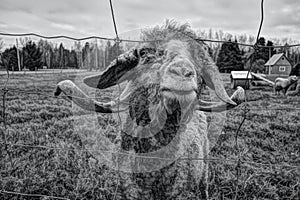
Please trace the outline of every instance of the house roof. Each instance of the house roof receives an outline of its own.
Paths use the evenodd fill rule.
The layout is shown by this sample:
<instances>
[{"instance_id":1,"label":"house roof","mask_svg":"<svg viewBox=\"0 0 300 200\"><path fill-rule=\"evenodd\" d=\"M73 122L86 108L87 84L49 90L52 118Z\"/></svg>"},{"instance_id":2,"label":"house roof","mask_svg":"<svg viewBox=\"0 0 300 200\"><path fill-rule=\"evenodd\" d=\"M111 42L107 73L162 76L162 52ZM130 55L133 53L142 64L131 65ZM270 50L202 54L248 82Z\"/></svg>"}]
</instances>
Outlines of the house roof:
<instances>
[{"instance_id":1,"label":"house roof","mask_svg":"<svg viewBox=\"0 0 300 200\"><path fill-rule=\"evenodd\" d=\"M247 72L249 71L231 71L231 78L234 79L245 79L249 78L247 79L252 79L252 74L250 73Z\"/></svg>"},{"instance_id":2,"label":"house roof","mask_svg":"<svg viewBox=\"0 0 300 200\"><path fill-rule=\"evenodd\" d=\"M276 64L279 59L283 56L284 56L284 53L278 53L280 54L275 54L264 64L267 65L272 65Z\"/></svg>"}]
</instances>

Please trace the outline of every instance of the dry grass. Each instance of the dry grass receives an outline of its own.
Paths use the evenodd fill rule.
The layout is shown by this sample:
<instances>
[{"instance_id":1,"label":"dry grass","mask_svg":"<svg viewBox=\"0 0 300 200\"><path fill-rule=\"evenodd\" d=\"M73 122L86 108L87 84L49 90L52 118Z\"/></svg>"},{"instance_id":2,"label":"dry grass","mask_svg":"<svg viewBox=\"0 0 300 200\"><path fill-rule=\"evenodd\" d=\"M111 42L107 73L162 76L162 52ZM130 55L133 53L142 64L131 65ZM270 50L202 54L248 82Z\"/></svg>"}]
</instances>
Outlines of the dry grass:
<instances>
[{"instance_id":1,"label":"dry grass","mask_svg":"<svg viewBox=\"0 0 300 200\"><path fill-rule=\"evenodd\" d=\"M6 98L7 130L1 125L0 130L1 134L5 133L7 142L11 144L25 144L35 146L46 146L54 148L33 148L25 146L5 146L2 137L0 155L0 190L14 191L32 194L39 194L64 197L72 199L112 199L115 191L117 179L116 172L95 160L93 155L86 151L89 141L84 139L83 135L93 135L93 130L89 123L88 112L73 107L70 101L60 98L53 98L54 85L60 80L67 79L78 80L88 73L80 74L68 73L70 74L40 74L16 75L10 80L8 85L9 91ZM209 174L209 194L211 199L234 199L237 194L237 199L300 199L300 112L292 108L300 108L300 97L273 97L272 88L268 89L248 91L250 111L238 137L238 144L242 163L239 169L239 176L237 181L236 163L215 161L210 161ZM237 159L239 155L235 145L235 137L236 131L243 117L243 111L237 108L227 113L227 120L222 133L211 152L211 157L223 159ZM106 115L100 115L100 131L113 135L117 132L118 124L117 118ZM6 194L0 194L1 199L31 199L33 198ZM122 185L130 185L131 183L122 180L116 199L125 199L122 195ZM224 75L224 81L230 94L234 92L229 89L229 80L228 75ZM117 89L105 91L105 95L114 96L118 93ZM0 76L1 86L5 81L4 76ZM79 86L89 93L94 94L82 85ZM287 108L280 110L276 110L272 108ZM288 166L290 165L299 166L298 168ZM74 130L80 126L80 131ZM263 165L254 163L263 163Z\"/></svg>"}]
</instances>

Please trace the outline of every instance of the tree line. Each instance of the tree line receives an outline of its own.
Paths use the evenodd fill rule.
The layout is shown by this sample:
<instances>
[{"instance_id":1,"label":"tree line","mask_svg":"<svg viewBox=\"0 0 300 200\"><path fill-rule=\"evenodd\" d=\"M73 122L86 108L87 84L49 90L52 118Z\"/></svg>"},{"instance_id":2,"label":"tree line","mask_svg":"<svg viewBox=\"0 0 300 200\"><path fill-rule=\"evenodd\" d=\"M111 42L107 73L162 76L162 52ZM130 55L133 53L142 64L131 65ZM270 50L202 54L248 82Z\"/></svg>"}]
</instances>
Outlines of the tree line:
<instances>
[{"instance_id":1,"label":"tree line","mask_svg":"<svg viewBox=\"0 0 300 200\"><path fill-rule=\"evenodd\" d=\"M252 65L251 69L252 71L264 73L265 72L265 68L264 64L276 53L284 53L293 66L300 62L300 56L299 47L291 48L287 46L290 44L298 44L299 41L288 38L271 38L267 40L263 37L259 37L257 44L260 46L265 46L269 48L259 48L257 53L252 57L252 47L238 45L238 43L249 44L255 45L256 39L254 36L245 34L233 35L229 33L226 33L221 30L215 31L211 29L208 30L202 30L198 31L198 34L201 38L205 38L213 40L221 40L226 42L221 44L217 43L209 42L208 45L210 48L210 53L213 59L216 63L218 67L220 72L229 72L235 70L246 70L250 68L250 64ZM284 47L275 49L274 44L278 45L282 45ZM250 57L252 62L250 63Z\"/></svg>"},{"instance_id":2,"label":"tree line","mask_svg":"<svg viewBox=\"0 0 300 200\"><path fill-rule=\"evenodd\" d=\"M218 51L216 59L216 63L218 67L220 72L229 72L235 70L248 70L252 64L251 70L255 72L265 73L265 63L275 54L284 53L293 66L299 62L300 54L298 51L292 50L288 47L288 44L284 44L282 48L275 49L273 41L267 40L263 37L260 37L258 40L257 45L260 46L255 54L252 55L253 51L252 47L248 48L240 48L236 39L232 43L231 39L221 45L221 47L216 51ZM263 48L267 46L269 48Z\"/></svg>"},{"instance_id":3,"label":"tree line","mask_svg":"<svg viewBox=\"0 0 300 200\"><path fill-rule=\"evenodd\" d=\"M123 53L126 46L118 46L114 43L110 41L102 42L99 45L96 40L93 42L87 42L83 45L79 42L75 42L72 48L67 50L61 42L58 46L46 40L39 40L37 43L27 38L19 40L23 47L17 49L16 45L5 49L1 54L0 65L5 68L12 71L17 71L26 69L32 71L44 68L49 69L62 69L69 68L93 70L102 70L109 65L111 61L115 59L117 55Z\"/></svg>"},{"instance_id":4,"label":"tree line","mask_svg":"<svg viewBox=\"0 0 300 200\"><path fill-rule=\"evenodd\" d=\"M42 68L55 69L71 68L93 70L104 70L116 56L131 48L131 44L122 42L118 47L113 41L102 41L96 40L83 43L79 42L74 42L73 46L69 49L65 47L62 42L58 45L42 39L35 43L29 38L24 38L20 40L22 48L13 47L7 48L1 53L0 65L10 70L16 71L25 69L32 70L37 70ZM206 44L209 46L209 52L218 67L220 72L229 72L233 70L245 70L250 68L249 56L251 56L252 48L237 44L242 43L255 44L255 37L250 35L243 34L239 35L233 35L220 31L213 31L210 29L207 31L198 31L198 35L202 38L206 38L214 40L222 40L227 42L221 43L216 43L210 42ZM256 72L264 72L265 69L264 64L268 61L270 57L277 53L285 53L292 65L299 63L300 53L297 48L288 48L288 43L292 44L299 41L295 41L286 38L280 39L275 38L267 40L261 36L256 44L269 48L259 48L257 52L252 59L252 65L251 69ZM285 46L279 49L274 49L274 44L284 44Z\"/></svg>"}]
</instances>

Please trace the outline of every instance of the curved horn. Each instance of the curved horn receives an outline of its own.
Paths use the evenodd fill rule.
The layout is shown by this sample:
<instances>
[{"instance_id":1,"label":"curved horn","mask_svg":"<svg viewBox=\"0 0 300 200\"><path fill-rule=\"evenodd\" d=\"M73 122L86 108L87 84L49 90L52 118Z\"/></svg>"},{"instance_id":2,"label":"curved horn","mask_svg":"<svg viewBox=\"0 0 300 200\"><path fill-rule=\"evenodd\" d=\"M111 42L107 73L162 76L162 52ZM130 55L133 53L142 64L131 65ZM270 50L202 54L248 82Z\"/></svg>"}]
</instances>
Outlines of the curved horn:
<instances>
[{"instance_id":1,"label":"curved horn","mask_svg":"<svg viewBox=\"0 0 300 200\"><path fill-rule=\"evenodd\" d=\"M213 64L213 62L209 60L205 60L207 61L203 64L202 73L202 75L204 80L209 87L214 90L217 96L224 102L235 106L237 105L228 95L221 81L221 77L219 72L215 64Z\"/></svg>"},{"instance_id":2,"label":"curved horn","mask_svg":"<svg viewBox=\"0 0 300 200\"><path fill-rule=\"evenodd\" d=\"M121 99L117 102L113 101L106 103L99 102L89 97L79 88L71 81L70 80L66 80L58 83L55 91L54 94L56 97L63 93L71 100L77 105L84 109L89 111L93 111L103 113L113 113L120 112L124 111L128 109L128 103L126 103L126 98Z\"/></svg>"},{"instance_id":3,"label":"curved horn","mask_svg":"<svg viewBox=\"0 0 300 200\"><path fill-rule=\"evenodd\" d=\"M107 88L122 82L128 80L127 86L119 98L113 101L106 103L99 102L89 97L79 88L70 80L66 80L59 83L58 84L54 95L57 96L62 92L77 105L86 110L104 113L121 112L128 109L129 102L126 102L129 98L133 88L131 86L132 82L137 74L134 69L138 64L140 59L145 57L149 52L154 50L151 48L140 48L138 49L133 49L117 57L108 67L102 74L94 75L84 78L83 82L87 85L94 88L103 89Z\"/></svg>"},{"instance_id":4,"label":"curved horn","mask_svg":"<svg viewBox=\"0 0 300 200\"><path fill-rule=\"evenodd\" d=\"M83 82L87 85L94 88L103 89L110 87L117 84L119 81L119 83L124 81L129 78L127 75L125 79L123 76L137 65L139 61L139 57L137 49L133 49L121 55L120 55L114 60L112 62L104 72L100 74L87 77L83 79ZM122 80L120 80L121 78L122 76Z\"/></svg>"},{"instance_id":5,"label":"curved horn","mask_svg":"<svg viewBox=\"0 0 300 200\"><path fill-rule=\"evenodd\" d=\"M233 108L237 106L234 105L229 103L217 102L209 102L201 100L198 100L198 104L196 108L196 109L207 112L222 112ZM238 105L243 102L245 101L245 92L243 88L242 87L238 87L231 97L230 100L235 102Z\"/></svg>"}]
</instances>

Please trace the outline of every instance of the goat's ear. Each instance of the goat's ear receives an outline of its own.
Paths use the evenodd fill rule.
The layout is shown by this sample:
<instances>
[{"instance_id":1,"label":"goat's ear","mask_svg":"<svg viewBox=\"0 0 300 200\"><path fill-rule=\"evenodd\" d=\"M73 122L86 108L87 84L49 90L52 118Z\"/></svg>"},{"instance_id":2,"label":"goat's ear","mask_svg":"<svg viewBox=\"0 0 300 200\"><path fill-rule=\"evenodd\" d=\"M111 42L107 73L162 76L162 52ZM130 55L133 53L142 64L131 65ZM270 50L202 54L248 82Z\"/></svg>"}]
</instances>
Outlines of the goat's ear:
<instances>
[{"instance_id":1,"label":"goat's ear","mask_svg":"<svg viewBox=\"0 0 300 200\"><path fill-rule=\"evenodd\" d=\"M94 75L84 78L83 82L87 85L94 88L103 89L113 86L121 82L125 81L123 76L127 73L130 73L131 70L136 67L139 62L139 54L137 49L133 49L120 55L114 60L112 62L104 72L98 75ZM120 79L122 78L123 80Z\"/></svg>"}]
</instances>

